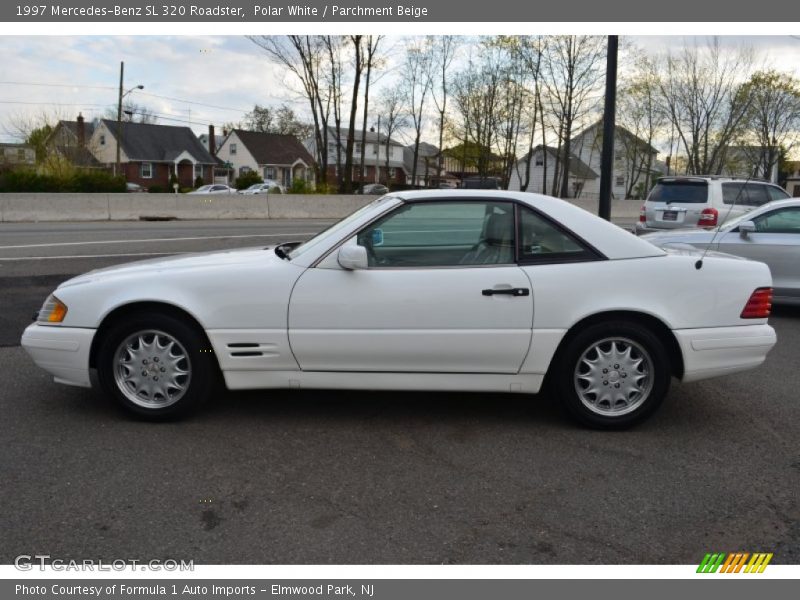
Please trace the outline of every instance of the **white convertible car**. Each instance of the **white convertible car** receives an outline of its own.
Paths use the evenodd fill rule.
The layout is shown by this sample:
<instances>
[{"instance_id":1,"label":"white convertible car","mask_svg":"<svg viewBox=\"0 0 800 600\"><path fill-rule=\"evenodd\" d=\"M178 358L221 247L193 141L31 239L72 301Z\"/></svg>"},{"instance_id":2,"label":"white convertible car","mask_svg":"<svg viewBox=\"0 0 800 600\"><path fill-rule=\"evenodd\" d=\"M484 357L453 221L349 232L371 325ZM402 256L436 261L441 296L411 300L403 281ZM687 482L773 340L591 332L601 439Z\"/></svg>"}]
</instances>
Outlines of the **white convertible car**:
<instances>
[{"instance_id":1,"label":"white convertible car","mask_svg":"<svg viewBox=\"0 0 800 600\"><path fill-rule=\"evenodd\" d=\"M537 393L546 383L575 417L593 427L626 427L650 415L664 399L672 376L686 382L741 371L761 364L777 339L767 321L771 304L771 275L764 264L712 253L702 258L692 250L665 251L567 202L536 194L472 190L396 193L379 198L305 243L176 256L97 270L64 282L53 292L23 336L22 344L35 361L62 383L89 387L95 379L106 393L137 414L158 419L186 412L211 394L220 375L229 389L328 388Z\"/></svg>"}]
</instances>

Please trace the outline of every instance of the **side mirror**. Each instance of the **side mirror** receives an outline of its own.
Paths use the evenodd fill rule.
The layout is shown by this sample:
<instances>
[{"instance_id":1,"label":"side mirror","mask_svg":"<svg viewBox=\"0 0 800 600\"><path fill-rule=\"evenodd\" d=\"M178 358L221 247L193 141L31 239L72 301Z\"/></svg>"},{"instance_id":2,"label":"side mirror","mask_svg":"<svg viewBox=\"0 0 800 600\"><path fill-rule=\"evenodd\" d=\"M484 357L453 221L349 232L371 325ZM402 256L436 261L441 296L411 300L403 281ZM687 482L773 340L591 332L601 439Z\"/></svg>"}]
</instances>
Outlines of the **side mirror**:
<instances>
[{"instance_id":1,"label":"side mirror","mask_svg":"<svg viewBox=\"0 0 800 600\"><path fill-rule=\"evenodd\" d=\"M337 258L338 264L344 269L349 270L368 269L368 257L366 248L355 244L347 244L340 247L337 254Z\"/></svg>"},{"instance_id":2,"label":"side mirror","mask_svg":"<svg viewBox=\"0 0 800 600\"><path fill-rule=\"evenodd\" d=\"M741 238L747 238L749 234L756 231L756 227L754 221L744 221L739 224L738 229Z\"/></svg>"}]
</instances>

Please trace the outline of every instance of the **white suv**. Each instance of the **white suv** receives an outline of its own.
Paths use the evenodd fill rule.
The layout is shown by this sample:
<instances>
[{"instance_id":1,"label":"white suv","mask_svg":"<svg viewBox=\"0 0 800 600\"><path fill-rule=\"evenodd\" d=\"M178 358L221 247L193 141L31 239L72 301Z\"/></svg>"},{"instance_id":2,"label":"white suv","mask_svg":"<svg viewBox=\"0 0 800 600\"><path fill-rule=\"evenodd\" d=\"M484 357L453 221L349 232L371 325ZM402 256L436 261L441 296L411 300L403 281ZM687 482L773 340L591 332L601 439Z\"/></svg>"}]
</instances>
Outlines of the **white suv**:
<instances>
[{"instance_id":1,"label":"white suv","mask_svg":"<svg viewBox=\"0 0 800 600\"><path fill-rule=\"evenodd\" d=\"M714 227L770 201L789 198L788 193L779 186L763 181L750 179L716 176L677 176L658 179L641 209L640 216L635 228L635 233L640 234L667 229L694 227Z\"/></svg>"}]
</instances>

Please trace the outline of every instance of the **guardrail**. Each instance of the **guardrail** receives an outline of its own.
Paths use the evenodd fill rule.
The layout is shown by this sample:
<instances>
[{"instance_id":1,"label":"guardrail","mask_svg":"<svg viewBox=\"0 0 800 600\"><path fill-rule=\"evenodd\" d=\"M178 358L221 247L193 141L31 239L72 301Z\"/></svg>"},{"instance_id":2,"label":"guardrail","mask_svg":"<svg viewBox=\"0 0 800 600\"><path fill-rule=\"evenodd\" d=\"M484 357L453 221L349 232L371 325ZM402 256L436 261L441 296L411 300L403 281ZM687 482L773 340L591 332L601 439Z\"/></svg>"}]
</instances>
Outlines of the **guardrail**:
<instances>
[{"instance_id":1,"label":"guardrail","mask_svg":"<svg viewBox=\"0 0 800 600\"><path fill-rule=\"evenodd\" d=\"M155 194L144 193L94 194L70 193L0 193L0 222L79 221L118 221L152 219L210 220L217 219L335 219L342 218L375 198L375 196L347 195L304 195L286 194L243 195L239 194L221 195ZM612 205L612 215L617 218L628 218L637 216L642 202L627 200L615 200ZM596 214L597 200L575 199L569 201Z\"/></svg>"}]
</instances>

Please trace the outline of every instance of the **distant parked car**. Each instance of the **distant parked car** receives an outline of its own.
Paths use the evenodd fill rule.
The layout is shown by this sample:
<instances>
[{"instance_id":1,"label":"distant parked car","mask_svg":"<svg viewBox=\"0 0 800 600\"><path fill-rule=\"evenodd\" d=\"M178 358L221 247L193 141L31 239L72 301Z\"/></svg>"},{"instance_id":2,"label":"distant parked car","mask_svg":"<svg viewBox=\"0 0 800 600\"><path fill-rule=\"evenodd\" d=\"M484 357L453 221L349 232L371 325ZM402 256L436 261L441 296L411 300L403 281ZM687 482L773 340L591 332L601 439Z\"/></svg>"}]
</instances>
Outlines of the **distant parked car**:
<instances>
[{"instance_id":1,"label":"distant parked car","mask_svg":"<svg viewBox=\"0 0 800 600\"><path fill-rule=\"evenodd\" d=\"M718 230L692 229L680 229L647 234L641 237L661 247L688 245L703 250L707 249L735 255L766 263L770 267L774 289L773 303L800 304L800 263L797 259L800 255L800 198L768 203L725 223Z\"/></svg>"},{"instance_id":2,"label":"distant parked car","mask_svg":"<svg viewBox=\"0 0 800 600\"><path fill-rule=\"evenodd\" d=\"M470 177L462 180L462 184L461 185L462 189L473 189L496 190L502 189L500 179L496 177Z\"/></svg>"},{"instance_id":3,"label":"distant parked car","mask_svg":"<svg viewBox=\"0 0 800 600\"><path fill-rule=\"evenodd\" d=\"M749 211L770 201L789 198L789 194L779 186L763 181L748 179L717 176L680 176L659 178L642 207L639 220L635 227L635 233L640 234L656 231L692 227L714 227Z\"/></svg>"},{"instance_id":4,"label":"distant parked car","mask_svg":"<svg viewBox=\"0 0 800 600\"><path fill-rule=\"evenodd\" d=\"M361 187L360 193L366 195L383 195L388 193L389 189L384 185L376 183L371 184L367 184Z\"/></svg>"},{"instance_id":5,"label":"distant parked car","mask_svg":"<svg viewBox=\"0 0 800 600\"><path fill-rule=\"evenodd\" d=\"M189 193L190 194L204 195L215 194L233 194L237 192L237 190L227 185L221 184L211 184L209 185L205 185Z\"/></svg>"},{"instance_id":6,"label":"distant parked car","mask_svg":"<svg viewBox=\"0 0 800 600\"><path fill-rule=\"evenodd\" d=\"M132 182L126 182L126 191L130 193L144 193L148 192L148 188Z\"/></svg>"},{"instance_id":7,"label":"distant parked car","mask_svg":"<svg viewBox=\"0 0 800 600\"><path fill-rule=\"evenodd\" d=\"M238 192L241 194L251 195L255 194L278 193L286 193L285 187L276 181L268 179L261 183L256 183L245 189Z\"/></svg>"}]
</instances>

